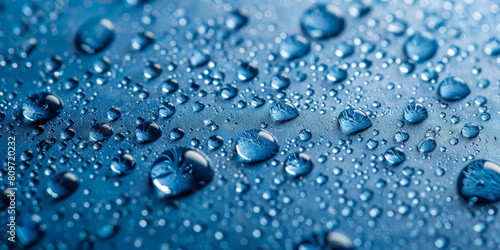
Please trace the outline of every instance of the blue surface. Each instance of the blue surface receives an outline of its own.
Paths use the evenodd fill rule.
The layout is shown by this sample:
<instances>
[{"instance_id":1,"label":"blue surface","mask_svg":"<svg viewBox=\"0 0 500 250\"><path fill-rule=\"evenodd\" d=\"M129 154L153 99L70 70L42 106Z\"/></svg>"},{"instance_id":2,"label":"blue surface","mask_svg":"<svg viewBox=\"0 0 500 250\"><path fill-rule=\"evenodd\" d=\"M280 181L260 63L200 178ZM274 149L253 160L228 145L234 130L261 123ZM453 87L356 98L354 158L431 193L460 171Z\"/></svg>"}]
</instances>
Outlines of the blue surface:
<instances>
[{"instance_id":1,"label":"blue surface","mask_svg":"<svg viewBox=\"0 0 500 250\"><path fill-rule=\"evenodd\" d=\"M311 1L248 0L156 1L113 0L93 1L23 1L5 0L0 2L0 152L3 162L0 177L1 190L8 188L8 137L16 137L17 194L17 243L7 244L8 196L0 196L0 248L71 249L298 249L306 248L377 249L498 249L500 242L498 167L499 156L500 51L500 5L494 1L329 1L327 6ZM421 103L428 114L409 114L417 118L405 121L405 109L412 103ZM39 93L51 93L62 100L62 110L54 97L42 103L26 98ZM342 130L339 122L345 109L354 115ZM289 108L278 104L287 103L297 108L298 117ZM155 164L158 172L150 172Z\"/></svg>"}]
</instances>

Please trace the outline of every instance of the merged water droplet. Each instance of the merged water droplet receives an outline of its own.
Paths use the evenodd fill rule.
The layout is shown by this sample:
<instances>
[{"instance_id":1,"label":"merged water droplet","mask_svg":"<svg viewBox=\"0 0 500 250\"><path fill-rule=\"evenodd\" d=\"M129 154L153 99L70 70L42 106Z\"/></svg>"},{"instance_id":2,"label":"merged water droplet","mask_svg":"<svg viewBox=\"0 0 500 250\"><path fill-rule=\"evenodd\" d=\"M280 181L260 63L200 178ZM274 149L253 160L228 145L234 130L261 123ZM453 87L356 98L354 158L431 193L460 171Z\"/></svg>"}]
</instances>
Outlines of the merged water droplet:
<instances>
[{"instance_id":1,"label":"merged water droplet","mask_svg":"<svg viewBox=\"0 0 500 250\"><path fill-rule=\"evenodd\" d=\"M113 128L109 125L105 123L97 123L91 127L89 134L89 136L92 141L99 142L103 141L107 139L113 135Z\"/></svg>"},{"instance_id":2,"label":"merged water droplet","mask_svg":"<svg viewBox=\"0 0 500 250\"><path fill-rule=\"evenodd\" d=\"M490 203L500 200L500 165L491 161L480 159L482 160L476 160L466 165L458 176L457 183L458 192L463 198L472 203Z\"/></svg>"},{"instance_id":3,"label":"merged water droplet","mask_svg":"<svg viewBox=\"0 0 500 250\"><path fill-rule=\"evenodd\" d=\"M137 126L135 131L137 140L140 143L145 143L153 141L158 139L162 134L162 132L161 128L157 123L153 122L143 122Z\"/></svg>"},{"instance_id":4,"label":"merged water droplet","mask_svg":"<svg viewBox=\"0 0 500 250\"><path fill-rule=\"evenodd\" d=\"M34 94L28 97L26 101L22 105L22 111L23 115L28 121L33 122L41 122L49 120L59 115L63 107L63 103L59 97L53 94L45 92L39 92L41 93Z\"/></svg>"},{"instance_id":5,"label":"merged water droplet","mask_svg":"<svg viewBox=\"0 0 500 250\"><path fill-rule=\"evenodd\" d=\"M308 40L304 36L300 35L296 34L298 35L292 35L283 40L279 45L279 53L282 58L290 60L303 57L304 56L309 53L310 49L310 44Z\"/></svg>"},{"instance_id":6,"label":"merged water droplet","mask_svg":"<svg viewBox=\"0 0 500 250\"><path fill-rule=\"evenodd\" d=\"M296 178L307 175L310 171L311 172L313 168L313 164L310 157L307 154L303 153L297 152L289 155L286 160L285 163L284 169L286 173L289 177Z\"/></svg>"},{"instance_id":7,"label":"merged water droplet","mask_svg":"<svg viewBox=\"0 0 500 250\"><path fill-rule=\"evenodd\" d=\"M236 142L236 151L238 158L240 162L250 163L254 163L263 161L267 160L271 158L277 154L279 150L279 146L275 138L269 132L262 130L257 129L253 129L245 132L239 136Z\"/></svg>"},{"instance_id":8,"label":"merged water droplet","mask_svg":"<svg viewBox=\"0 0 500 250\"><path fill-rule=\"evenodd\" d=\"M52 196L55 199L62 199L72 194L77 190L79 186L78 177L72 173L68 172L59 172L52 175L49 180L47 186L47 190L48 194Z\"/></svg>"},{"instance_id":9,"label":"merged water droplet","mask_svg":"<svg viewBox=\"0 0 500 250\"><path fill-rule=\"evenodd\" d=\"M406 158L404 153L402 149L395 147L391 147L385 151L384 156L383 154L386 163L389 165L394 166L401 164Z\"/></svg>"},{"instance_id":10,"label":"merged water droplet","mask_svg":"<svg viewBox=\"0 0 500 250\"><path fill-rule=\"evenodd\" d=\"M438 44L434 38L430 33L426 32L417 32L409 37L404 44L404 51L407 57L411 59L416 62L423 62L433 57L436 52L438 48Z\"/></svg>"},{"instance_id":11,"label":"merged water droplet","mask_svg":"<svg viewBox=\"0 0 500 250\"><path fill-rule=\"evenodd\" d=\"M109 46L113 40L115 35L115 28L112 22L104 17L99 19L92 19L84 23L79 29L76 35L75 40L75 44L78 50L86 54L94 54L99 52L103 50Z\"/></svg>"},{"instance_id":12,"label":"merged water droplet","mask_svg":"<svg viewBox=\"0 0 500 250\"><path fill-rule=\"evenodd\" d=\"M110 165L112 171L118 175L126 175L132 172L136 165L135 159L129 154L121 154L114 157L113 158Z\"/></svg>"},{"instance_id":13,"label":"merged water droplet","mask_svg":"<svg viewBox=\"0 0 500 250\"><path fill-rule=\"evenodd\" d=\"M428 113L425 107L420 103L411 103L405 108L404 113L404 119L411 123L420 123L424 121L428 117Z\"/></svg>"},{"instance_id":14,"label":"merged water droplet","mask_svg":"<svg viewBox=\"0 0 500 250\"><path fill-rule=\"evenodd\" d=\"M460 78L456 77L448 77L441 81L438 88L438 95L443 99L449 101L455 101L460 100L464 98L469 95L471 91L470 90L466 83Z\"/></svg>"},{"instance_id":15,"label":"merged water droplet","mask_svg":"<svg viewBox=\"0 0 500 250\"><path fill-rule=\"evenodd\" d=\"M282 122L294 119L298 117L299 113L297 109L292 103L288 101L284 101L280 100L272 104L271 107L270 112L273 119L277 121Z\"/></svg>"},{"instance_id":16,"label":"merged water droplet","mask_svg":"<svg viewBox=\"0 0 500 250\"><path fill-rule=\"evenodd\" d=\"M373 125L370 120L366 114L359 110L353 109L352 107L341 112L338 118L339 125L342 132L347 134L351 134L355 133L360 132L367 129Z\"/></svg>"},{"instance_id":17,"label":"merged water droplet","mask_svg":"<svg viewBox=\"0 0 500 250\"><path fill-rule=\"evenodd\" d=\"M156 160L153 164L150 174L150 177L155 189L160 197L169 197L185 195L196 191L207 185L212 181L214 174L207 157L200 152L194 149L183 147L176 147L163 152Z\"/></svg>"},{"instance_id":18,"label":"merged water droplet","mask_svg":"<svg viewBox=\"0 0 500 250\"><path fill-rule=\"evenodd\" d=\"M340 9L335 6L331 4L319 4L305 11L300 20L300 24L302 29L305 34L314 39L322 40L334 37L340 34L344 28L345 24L344 18Z\"/></svg>"}]
</instances>

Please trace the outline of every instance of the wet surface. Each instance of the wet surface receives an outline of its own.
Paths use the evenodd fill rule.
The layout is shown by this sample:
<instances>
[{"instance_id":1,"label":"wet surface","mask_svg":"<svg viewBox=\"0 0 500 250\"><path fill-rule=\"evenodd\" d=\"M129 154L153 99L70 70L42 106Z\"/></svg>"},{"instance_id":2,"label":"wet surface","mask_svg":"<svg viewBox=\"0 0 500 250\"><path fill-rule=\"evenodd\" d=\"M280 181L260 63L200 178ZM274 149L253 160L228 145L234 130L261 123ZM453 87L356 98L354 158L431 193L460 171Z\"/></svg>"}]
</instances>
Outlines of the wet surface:
<instances>
[{"instance_id":1,"label":"wet surface","mask_svg":"<svg viewBox=\"0 0 500 250\"><path fill-rule=\"evenodd\" d=\"M8 136L16 136L17 243L7 244L5 226L0 231L0 249L32 247L46 249L411 249L497 249L500 244L499 195L500 130L499 19L500 6L494 1L338 1L317 3L309 1L121 1L6 1L0 2L0 146L3 164L0 173L0 225L7 224Z\"/></svg>"}]
</instances>

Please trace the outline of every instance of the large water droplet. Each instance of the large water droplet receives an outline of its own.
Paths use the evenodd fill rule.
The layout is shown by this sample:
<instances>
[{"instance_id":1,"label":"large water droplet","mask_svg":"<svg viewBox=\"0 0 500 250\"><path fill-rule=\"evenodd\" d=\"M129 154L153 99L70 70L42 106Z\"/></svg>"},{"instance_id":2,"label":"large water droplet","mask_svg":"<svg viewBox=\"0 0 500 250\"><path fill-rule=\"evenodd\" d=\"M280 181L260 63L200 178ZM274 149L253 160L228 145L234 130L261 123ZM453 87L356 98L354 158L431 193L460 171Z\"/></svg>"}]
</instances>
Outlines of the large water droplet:
<instances>
[{"instance_id":1,"label":"large water droplet","mask_svg":"<svg viewBox=\"0 0 500 250\"><path fill-rule=\"evenodd\" d=\"M341 68L338 66L333 66L329 68L329 69L326 76L328 80L334 83L338 83L346 79L347 77L347 72L346 70Z\"/></svg>"},{"instance_id":2,"label":"large water droplet","mask_svg":"<svg viewBox=\"0 0 500 250\"><path fill-rule=\"evenodd\" d=\"M476 125L472 123L468 123L466 124L465 124L461 131L462 136L463 136L466 138L473 138L477 136L478 136L479 132L479 127Z\"/></svg>"},{"instance_id":3,"label":"large water droplet","mask_svg":"<svg viewBox=\"0 0 500 250\"><path fill-rule=\"evenodd\" d=\"M387 149L383 155L385 160L388 165L395 166L401 164L405 159L405 155L402 149L396 147L392 147L388 149Z\"/></svg>"},{"instance_id":4,"label":"large water droplet","mask_svg":"<svg viewBox=\"0 0 500 250\"><path fill-rule=\"evenodd\" d=\"M22 106L22 111L25 118L31 122L41 122L49 120L57 116L62 111L63 105L61 99L55 95L45 92L41 92L36 94L29 96Z\"/></svg>"},{"instance_id":5,"label":"large water droplet","mask_svg":"<svg viewBox=\"0 0 500 250\"><path fill-rule=\"evenodd\" d=\"M417 32L409 37L404 44L404 51L407 57L411 59L416 62L423 62L433 57L436 52L438 48L438 44L434 38L430 33L426 32Z\"/></svg>"},{"instance_id":6,"label":"large water droplet","mask_svg":"<svg viewBox=\"0 0 500 250\"><path fill-rule=\"evenodd\" d=\"M290 60L293 59L302 57L309 53L310 49L310 44L308 40L304 36L300 35L292 35L283 40L279 45L279 53L282 58Z\"/></svg>"},{"instance_id":7,"label":"large water droplet","mask_svg":"<svg viewBox=\"0 0 500 250\"><path fill-rule=\"evenodd\" d=\"M153 33L149 31L144 31L146 32L141 32L137 34L132 37L130 42L133 50L140 51L145 49L155 41L155 37Z\"/></svg>"},{"instance_id":8,"label":"large water droplet","mask_svg":"<svg viewBox=\"0 0 500 250\"><path fill-rule=\"evenodd\" d=\"M249 63L245 62L242 62L237 69L237 76L240 81L249 81L256 77L258 73L258 69L253 65Z\"/></svg>"},{"instance_id":9,"label":"large water droplet","mask_svg":"<svg viewBox=\"0 0 500 250\"><path fill-rule=\"evenodd\" d=\"M319 4L305 11L300 20L301 27L305 34L312 38L320 40L329 38L337 36L344 29L345 23L342 13L337 7L331 4Z\"/></svg>"},{"instance_id":10,"label":"large water droplet","mask_svg":"<svg viewBox=\"0 0 500 250\"><path fill-rule=\"evenodd\" d=\"M483 46L483 50L486 55L492 56L496 56L500 55L500 41L498 38L494 37L491 37Z\"/></svg>"},{"instance_id":11,"label":"large water droplet","mask_svg":"<svg viewBox=\"0 0 500 250\"><path fill-rule=\"evenodd\" d=\"M34 215L25 216L21 216L19 223L15 230L17 233L17 237L23 246L28 246L32 245L37 242L42 238L44 231L43 233L42 218L38 215L34 214Z\"/></svg>"},{"instance_id":12,"label":"large water droplet","mask_svg":"<svg viewBox=\"0 0 500 250\"><path fill-rule=\"evenodd\" d=\"M194 192L204 187L212 181L214 174L212 170L207 157L199 151L184 147L177 147L168 150L162 153L153 164L150 174L151 180L159 196L166 197L179 196Z\"/></svg>"},{"instance_id":13,"label":"large water droplet","mask_svg":"<svg viewBox=\"0 0 500 250\"><path fill-rule=\"evenodd\" d=\"M162 131L160 126L157 123L153 122L144 122L140 124L139 124L136 129L135 131L137 140L139 143L143 143L150 142L156 140L162 135Z\"/></svg>"},{"instance_id":14,"label":"large water droplet","mask_svg":"<svg viewBox=\"0 0 500 250\"><path fill-rule=\"evenodd\" d=\"M429 137L422 139L417 146L418 150L422 153L428 153L433 151L436 147L436 142L433 137Z\"/></svg>"},{"instance_id":15,"label":"large water droplet","mask_svg":"<svg viewBox=\"0 0 500 250\"><path fill-rule=\"evenodd\" d=\"M231 30L237 30L243 27L248 22L248 18L246 14L243 11L239 10L235 10L231 12L230 13L225 19L225 25Z\"/></svg>"},{"instance_id":16,"label":"large water droplet","mask_svg":"<svg viewBox=\"0 0 500 250\"><path fill-rule=\"evenodd\" d=\"M47 192L55 199L61 199L66 197L72 194L77 190L79 186L78 177L72 173L68 172L59 172L61 173L56 173L52 175L48 182L47 187Z\"/></svg>"},{"instance_id":17,"label":"large water droplet","mask_svg":"<svg viewBox=\"0 0 500 250\"><path fill-rule=\"evenodd\" d=\"M113 41L115 34L115 29L113 23L109 20L105 18L99 19L92 19L84 23L79 29L76 35L75 42L77 48L82 52L86 54L94 54L99 52L103 50Z\"/></svg>"},{"instance_id":18,"label":"large water droplet","mask_svg":"<svg viewBox=\"0 0 500 250\"><path fill-rule=\"evenodd\" d=\"M355 133L360 132L367 129L373 125L370 120L366 114L359 110L353 109L352 107L341 112L338 118L339 125L342 132L347 134L351 134Z\"/></svg>"},{"instance_id":19,"label":"large water droplet","mask_svg":"<svg viewBox=\"0 0 500 250\"><path fill-rule=\"evenodd\" d=\"M271 81L271 85L274 89L278 90L282 90L288 88L290 84L290 80L285 74L281 73L282 74L278 74L272 77Z\"/></svg>"},{"instance_id":20,"label":"large water droplet","mask_svg":"<svg viewBox=\"0 0 500 250\"><path fill-rule=\"evenodd\" d=\"M485 160L475 160L464 167L458 177L457 184L458 191L462 197L470 202L477 203L488 203L498 201L500 200L500 165L491 161Z\"/></svg>"},{"instance_id":21,"label":"large water droplet","mask_svg":"<svg viewBox=\"0 0 500 250\"><path fill-rule=\"evenodd\" d=\"M236 152L238 156L239 161L247 163L254 163L264 161L269 159L277 154L279 150L279 146L275 138L268 132L263 130L254 129L244 132L236 141Z\"/></svg>"},{"instance_id":22,"label":"large water droplet","mask_svg":"<svg viewBox=\"0 0 500 250\"><path fill-rule=\"evenodd\" d=\"M113 135L113 130L111 126L105 123L97 123L91 127L89 134L90 139L93 141L99 142L103 141L107 139Z\"/></svg>"},{"instance_id":23,"label":"large water droplet","mask_svg":"<svg viewBox=\"0 0 500 250\"><path fill-rule=\"evenodd\" d=\"M291 102L287 101L278 101L272 104L270 112L273 119L277 121L282 122L294 119L299 115L299 113L297 109Z\"/></svg>"},{"instance_id":24,"label":"large water droplet","mask_svg":"<svg viewBox=\"0 0 500 250\"><path fill-rule=\"evenodd\" d=\"M455 77L448 77L440 82L438 89L438 95L445 100L450 101L455 101L460 100L464 98L469 95L471 91L470 90L468 86L461 78Z\"/></svg>"},{"instance_id":25,"label":"large water droplet","mask_svg":"<svg viewBox=\"0 0 500 250\"><path fill-rule=\"evenodd\" d=\"M127 154L121 154L116 156L112 159L111 164L110 166L113 172L119 175L125 175L131 173L134 168L135 168L136 164L135 160L131 155Z\"/></svg>"},{"instance_id":26,"label":"large water droplet","mask_svg":"<svg viewBox=\"0 0 500 250\"><path fill-rule=\"evenodd\" d=\"M426 109L422 104L418 103L411 103L405 108L404 113L404 119L411 123L420 123L424 121L428 117L428 113Z\"/></svg>"},{"instance_id":27,"label":"large water droplet","mask_svg":"<svg viewBox=\"0 0 500 250\"><path fill-rule=\"evenodd\" d=\"M194 49L194 50L190 52L189 62L191 66L195 67L199 67L205 65L210 60L210 56L208 53L208 52L197 49Z\"/></svg>"},{"instance_id":28,"label":"large water droplet","mask_svg":"<svg viewBox=\"0 0 500 250\"><path fill-rule=\"evenodd\" d=\"M303 153L296 152L289 155L286 160L284 168L286 173L289 177L296 178L307 175L312 170L313 166L311 159L307 154Z\"/></svg>"}]
</instances>

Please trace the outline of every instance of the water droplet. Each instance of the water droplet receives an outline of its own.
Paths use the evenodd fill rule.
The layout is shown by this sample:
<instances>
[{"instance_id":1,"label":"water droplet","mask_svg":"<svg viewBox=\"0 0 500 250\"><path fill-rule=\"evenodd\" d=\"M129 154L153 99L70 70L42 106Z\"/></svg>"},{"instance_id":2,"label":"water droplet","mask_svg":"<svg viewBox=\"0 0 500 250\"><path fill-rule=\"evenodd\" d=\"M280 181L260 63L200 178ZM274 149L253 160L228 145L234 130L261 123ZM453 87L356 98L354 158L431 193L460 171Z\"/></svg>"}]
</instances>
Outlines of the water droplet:
<instances>
[{"instance_id":1,"label":"water droplet","mask_svg":"<svg viewBox=\"0 0 500 250\"><path fill-rule=\"evenodd\" d=\"M42 92L29 96L22 106L22 111L23 115L28 121L33 122L41 122L49 120L59 115L63 107L61 99L56 95L45 92Z\"/></svg>"},{"instance_id":2,"label":"water droplet","mask_svg":"<svg viewBox=\"0 0 500 250\"><path fill-rule=\"evenodd\" d=\"M120 118L121 114L121 109L118 107L112 107L108 110L107 115L109 120L111 121L115 121Z\"/></svg>"},{"instance_id":3,"label":"water droplet","mask_svg":"<svg viewBox=\"0 0 500 250\"><path fill-rule=\"evenodd\" d=\"M360 132L367 129L373 125L370 120L366 114L359 110L353 109L352 107L341 112L338 118L339 125L342 132L347 134L351 134L355 133Z\"/></svg>"},{"instance_id":4,"label":"water droplet","mask_svg":"<svg viewBox=\"0 0 500 250\"><path fill-rule=\"evenodd\" d=\"M214 175L207 157L199 151L184 147L176 147L163 152L156 160L153 164L150 174L151 180L157 192L160 197L165 197L180 196L195 192L207 185L212 181Z\"/></svg>"},{"instance_id":5,"label":"water droplet","mask_svg":"<svg viewBox=\"0 0 500 250\"><path fill-rule=\"evenodd\" d=\"M225 19L225 25L231 30L238 30L244 26L245 26L248 21L248 17L247 16L243 11L239 10L235 10L231 12L230 13Z\"/></svg>"},{"instance_id":6,"label":"water droplet","mask_svg":"<svg viewBox=\"0 0 500 250\"><path fill-rule=\"evenodd\" d=\"M417 146L418 150L422 153L428 153L433 151L436 147L436 142L433 137L429 137L422 139Z\"/></svg>"},{"instance_id":7,"label":"water droplet","mask_svg":"<svg viewBox=\"0 0 500 250\"><path fill-rule=\"evenodd\" d=\"M153 33L149 31L144 31L146 32L141 32L133 36L130 41L132 49L137 50L135 51L140 51L145 49L155 41L155 37Z\"/></svg>"},{"instance_id":8,"label":"water droplet","mask_svg":"<svg viewBox=\"0 0 500 250\"><path fill-rule=\"evenodd\" d=\"M91 127L89 134L89 136L92 141L99 142L103 141L107 139L113 135L113 130L111 126L105 123L97 123Z\"/></svg>"},{"instance_id":9,"label":"water droplet","mask_svg":"<svg viewBox=\"0 0 500 250\"><path fill-rule=\"evenodd\" d=\"M153 122L144 122L140 124L139 124L136 129L135 131L137 140L139 143L145 143L150 142L156 140L162 135L162 131L160 126L157 123Z\"/></svg>"},{"instance_id":10,"label":"water droplet","mask_svg":"<svg viewBox=\"0 0 500 250\"><path fill-rule=\"evenodd\" d=\"M179 87L177 80L173 79L168 79L164 81L161 86L162 91L167 94L171 94L177 91Z\"/></svg>"},{"instance_id":11,"label":"water droplet","mask_svg":"<svg viewBox=\"0 0 500 250\"><path fill-rule=\"evenodd\" d=\"M308 40L304 36L300 35L296 34L298 35L292 35L288 37L279 44L279 53L282 58L290 60L303 57L304 56L309 53L310 49L310 44Z\"/></svg>"},{"instance_id":12,"label":"water droplet","mask_svg":"<svg viewBox=\"0 0 500 250\"><path fill-rule=\"evenodd\" d=\"M175 128L170 131L170 140L174 141L178 141L178 140L182 139L185 134L183 130L180 128Z\"/></svg>"},{"instance_id":13,"label":"water droplet","mask_svg":"<svg viewBox=\"0 0 500 250\"><path fill-rule=\"evenodd\" d=\"M221 136L215 135L213 135L208 138L207 142L209 149L214 150L216 150L220 148L223 144L223 138Z\"/></svg>"},{"instance_id":14,"label":"water droplet","mask_svg":"<svg viewBox=\"0 0 500 250\"><path fill-rule=\"evenodd\" d=\"M491 161L485 160L475 160L464 167L458 177L457 184L458 192L462 197L470 202L477 203L490 203L500 200L500 165Z\"/></svg>"},{"instance_id":15,"label":"water droplet","mask_svg":"<svg viewBox=\"0 0 500 250\"><path fill-rule=\"evenodd\" d=\"M281 73L282 74L278 74L272 77L271 81L271 85L274 89L278 90L282 90L288 88L290 84L290 80L289 79L286 75Z\"/></svg>"},{"instance_id":16,"label":"water droplet","mask_svg":"<svg viewBox=\"0 0 500 250\"><path fill-rule=\"evenodd\" d=\"M305 34L314 39L322 40L334 37L340 34L344 28L345 22L341 10L335 6L331 4L319 4L305 11L300 20L300 24L302 29Z\"/></svg>"},{"instance_id":17,"label":"water droplet","mask_svg":"<svg viewBox=\"0 0 500 250\"><path fill-rule=\"evenodd\" d=\"M17 237L23 246L30 246L36 243L42 238L44 231L41 217L35 214L34 215L24 216L20 216L19 225L17 225L15 230L17 233Z\"/></svg>"},{"instance_id":18,"label":"water droplet","mask_svg":"<svg viewBox=\"0 0 500 250\"><path fill-rule=\"evenodd\" d=\"M189 62L191 66L195 67L199 67L204 65L207 64L210 59L208 52L196 49L190 52Z\"/></svg>"},{"instance_id":19,"label":"water droplet","mask_svg":"<svg viewBox=\"0 0 500 250\"><path fill-rule=\"evenodd\" d=\"M258 69L255 66L251 64L246 62L242 62L237 69L237 76L240 81L245 81L243 82L249 81L256 77L258 73Z\"/></svg>"},{"instance_id":20,"label":"water droplet","mask_svg":"<svg viewBox=\"0 0 500 250\"><path fill-rule=\"evenodd\" d=\"M479 127L476 125L472 123L468 123L466 124L465 124L461 131L462 136L463 136L466 138L473 138L477 136L478 136L479 132Z\"/></svg>"},{"instance_id":21,"label":"water droplet","mask_svg":"<svg viewBox=\"0 0 500 250\"><path fill-rule=\"evenodd\" d=\"M411 103L405 108L404 113L404 119L411 123L420 123L424 121L428 117L428 113L425 107L420 103Z\"/></svg>"},{"instance_id":22,"label":"water droplet","mask_svg":"<svg viewBox=\"0 0 500 250\"><path fill-rule=\"evenodd\" d=\"M327 71L327 75L326 76L328 80L334 83L338 83L346 79L347 77L347 71L337 66L333 66Z\"/></svg>"},{"instance_id":23,"label":"water droplet","mask_svg":"<svg viewBox=\"0 0 500 250\"><path fill-rule=\"evenodd\" d=\"M384 155L383 155L385 160L388 165L395 166L401 164L405 159L405 155L402 149L395 147L391 147L385 151Z\"/></svg>"},{"instance_id":24,"label":"water droplet","mask_svg":"<svg viewBox=\"0 0 500 250\"><path fill-rule=\"evenodd\" d=\"M77 33L75 38L75 42L77 49L86 54L94 54L99 52L105 49L113 41L115 34L115 28L112 22L104 17L100 19L92 19L84 23L79 29Z\"/></svg>"},{"instance_id":25,"label":"water droplet","mask_svg":"<svg viewBox=\"0 0 500 250\"><path fill-rule=\"evenodd\" d=\"M307 154L303 153L296 152L289 155L286 160L285 163L284 169L286 173L289 177L296 178L307 175L313 168L313 164L310 157Z\"/></svg>"},{"instance_id":26,"label":"water droplet","mask_svg":"<svg viewBox=\"0 0 500 250\"><path fill-rule=\"evenodd\" d=\"M72 173L68 172L59 172L61 173L56 173L52 175L48 182L47 187L47 192L55 199L62 199L72 194L77 190L79 186L78 177Z\"/></svg>"},{"instance_id":27,"label":"water droplet","mask_svg":"<svg viewBox=\"0 0 500 250\"><path fill-rule=\"evenodd\" d=\"M312 135L310 131L306 129L304 129L299 132L299 139L302 141L307 141L311 139Z\"/></svg>"},{"instance_id":28,"label":"water droplet","mask_svg":"<svg viewBox=\"0 0 500 250\"><path fill-rule=\"evenodd\" d=\"M228 84L221 88L220 94L223 99L228 100L232 99L237 96L238 92L238 89L236 85L232 84Z\"/></svg>"},{"instance_id":29,"label":"water droplet","mask_svg":"<svg viewBox=\"0 0 500 250\"><path fill-rule=\"evenodd\" d=\"M430 33L426 32L417 32L409 37L404 44L404 51L407 57L411 59L416 62L423 62L433 57L436 52L438 48L438 44L434 38Z\"/></svg>"},{"instance_id":30,"label":"water droplet","mask_svg":"<svg viewBox=\"0 0 500 250\"><path fill-rule=\"evenodd\" d=\"M450 101L455 101L460 100L464 98L469 95L471 91L470 90L466 83L460 78L456 77L448 77L440 82L438 89L438 95L445 100Z\"/></svg>"},{"instance_id":31,"label":"water droplet","mask_svg":"<svg viewBox=\"0 0 500 250\"><path fill-rule=\"evenodd\" d=\"M483 46L483 50L486 55L495 57L499 55L500 55L500 41L498 38L494 37L491 37Z\"/></svg>"},{"instance_id":32,"label":"water droplet","mask_svg":"<svg viewBox=\"0 0 500 250\"><path fill-rule=\"evenodd\" d=\"M118 175L125 175L130 174L135 167L136 165L135 159L130 155L128 154L121 154L116 156L112 159L110 167L111 167L112 171Z\"/></svg>"},{"instance_id":33,"label":"water droplet","mask_svg":"<svg viewBox=\"0 0 500 250\"><path fill-rule=\"evenodd\" d=\"M176 108L174 104L168 102L163 105L160 106L159 111L159 115L164 119L172 117L175 113L176 112Z\"/></svg>"},{"instance_id":34,"label":"water droplet","mask_svg":"<svg viewBox=\"0 0 500 250\"><path fill-rule=\"evenodd\" d=\"M263 130L254 129L245 132L239 136L236 142L236 152L238 156L238 160L242 162L249 163L254 163L263 161L267 160L271 158L277 154L279 150L279 146L275 138L268 132Z\"/></svg>"},{"instance_id":35,"label":"water droplet","mask_svg":"<svg viewBox=\"0 0 500 250\"><path fill-rule=\"evenodd\" d=\"M274 103L271 106L270 112L273 119L277 121L282 122L294 119L299 115L298 111L294 105L290 102L288 101L278 101Z\"/></svg>"}]
</instances>

